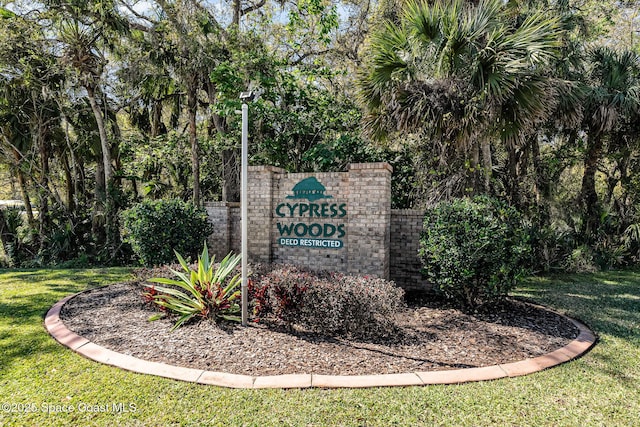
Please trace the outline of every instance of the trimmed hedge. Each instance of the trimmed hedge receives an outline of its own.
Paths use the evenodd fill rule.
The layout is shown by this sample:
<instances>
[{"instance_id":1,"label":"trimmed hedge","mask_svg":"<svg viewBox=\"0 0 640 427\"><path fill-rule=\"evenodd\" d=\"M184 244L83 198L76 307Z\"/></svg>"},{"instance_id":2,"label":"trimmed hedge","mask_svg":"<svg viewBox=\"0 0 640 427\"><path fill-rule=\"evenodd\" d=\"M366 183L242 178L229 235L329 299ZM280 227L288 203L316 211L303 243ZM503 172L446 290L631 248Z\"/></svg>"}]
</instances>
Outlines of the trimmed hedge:
<instances>
[{"instance_id":1,"label":"trimmed hedge","mask_svg":"<svg viewBox=\"0 0 640 427\"><path fill-rule=\"evenodd\" d=\"M528 242L528 234L522 222L521 215L513 208L498 200L487 197L478 197L473 199L459 199L448 202L443 202L428 210L425 214L419 254L423 264L423 271L428 277L437 292L465 308L474 309L481 305L494 303L505 297L509 291L515 287L519 278L527 273L530 249Z\"/></svg>"},{"instance_id":2,"label":"trimmed hedge","mask_svg":"<svg viewBox=\"0 0 640 427\"><path fill-rule=\"evenodd\" d=\"M190 203L175 199L170 200L146 200L123 212L124 233L123 238L131 244L133 250L144 266L152 266L172 263L176 262L174 250L183 255L192 259L196 259L203 244L213 231L213 226L209 223L206 211Z\"/></svg>"}]
</instances>

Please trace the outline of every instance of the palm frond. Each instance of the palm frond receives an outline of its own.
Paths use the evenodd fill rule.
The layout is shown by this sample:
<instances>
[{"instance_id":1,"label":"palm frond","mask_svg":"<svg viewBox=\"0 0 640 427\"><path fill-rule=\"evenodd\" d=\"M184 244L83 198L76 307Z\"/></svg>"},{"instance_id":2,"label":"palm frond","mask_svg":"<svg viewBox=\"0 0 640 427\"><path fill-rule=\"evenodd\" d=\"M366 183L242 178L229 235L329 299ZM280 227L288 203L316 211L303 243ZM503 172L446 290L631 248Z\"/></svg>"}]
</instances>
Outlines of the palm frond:
<instances>
[{"instance_id":1,"label":"palm frond","mask_svg":"<svg viewBox=\"0 0 640 427\"><path fill-rule=\"evenodd\" d=\"M412 0L406 5L399 24L388 24L372 41L373 59L360 84L360 96L367 109L365 125L375 134L385 134L393 129L414 132L430 129L434 134L447 135L459 140L493 132L500 132L495 123L502 123L504 129L509 128L509 135L524 132L547 117L555 107L554 97L558 94L549 84L545 84L544 65L557 56L561 31L558 18L530 12L516 27L502 0L484 0L475 5L459 0L438 0L430 2L423 0Z\"/></svg>"}]
</instances>

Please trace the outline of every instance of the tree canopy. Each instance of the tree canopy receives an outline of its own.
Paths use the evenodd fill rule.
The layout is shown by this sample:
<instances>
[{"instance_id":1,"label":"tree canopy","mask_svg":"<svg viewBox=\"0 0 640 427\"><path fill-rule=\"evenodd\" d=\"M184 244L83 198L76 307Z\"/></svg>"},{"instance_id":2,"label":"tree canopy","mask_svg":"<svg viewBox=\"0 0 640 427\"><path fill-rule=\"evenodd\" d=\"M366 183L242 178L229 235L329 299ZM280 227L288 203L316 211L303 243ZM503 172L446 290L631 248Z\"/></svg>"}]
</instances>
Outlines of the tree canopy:
<instances>
[{"instance_id":1,"label":"tree canopy","mask_svg":"<svg viewBox=\"0 0 640 427\"><path fill-rule=\"evenodd\" d=\"M2 193L22 201L23 215L0 209L0 240L11 265L53 264L81 259L93 263L131 263L131 253L121 239L121 211L144 199L179 198L199 205L208 200L239 201L240 92L253 85L262 95L251 107L251 163L276 165L291 171L340 170L350 162L387 161L393 165L393 207L423 207L442 199L482 194L501 198L523 213L531 225L534 249L541 268L580 266L581 261L606 266L637 262L640 246L638 202L638 46L633 17L637 15L637 2L578 0L380 0L234 0L227 2L194 0L2 1L0 7L0 171L9 183Z\"/></svg>"}]
</instances>

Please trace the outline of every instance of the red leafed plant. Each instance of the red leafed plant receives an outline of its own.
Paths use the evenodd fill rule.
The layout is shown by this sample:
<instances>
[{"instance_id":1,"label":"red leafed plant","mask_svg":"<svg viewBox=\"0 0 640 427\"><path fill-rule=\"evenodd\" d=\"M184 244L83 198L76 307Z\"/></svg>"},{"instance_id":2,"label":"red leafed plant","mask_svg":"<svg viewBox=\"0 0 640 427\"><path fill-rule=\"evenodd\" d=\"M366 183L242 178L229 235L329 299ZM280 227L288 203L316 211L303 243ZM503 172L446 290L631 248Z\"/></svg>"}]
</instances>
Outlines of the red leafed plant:
<instances>
[{"instance_id":1,"label":"red leafed plant","mask_svg":"<svg viewBox=\"0 0 640 427\"><path fill-rule=\"evenodd\" d=\"M264 284L260 284L254 280L249 279L247 284L249 300L253 308L253 313L254 321L259 322L260 318L270 313L270 305L268 299L268 286Z\"/></svg>"},{"instance_id":2,"label":"red leafed plant","mask_svg":"<svg viewBox=\"0 0 640 427\"><path fill-rule=\"evenodd\" d=\"M312 279L309 273L303 270L295 269L282 269L272 273L268 273L257 280L250 281L249 286L249 296L253 305L253 315L256 317L266 316L272 314L278 319L285 322L290 325L299 317L300 310L304 304L304 295Z\"/></svg>"},{"instance_id":3,"label":"red leafed plant","mask_svg":"<svg viewBox=\"0 0 640 427\"><path fill-rule=\"evenodd\" d=\"M249 291L254 316L267 320L272 319L284 322L290 327L295 324L317 332L334 335L349 335L363 337L387 335L394 332L393 316L395 312L404 309L403 291L392 282L374 277L354 276L329 272L314 272L288 265L280 265L265 273L254 275Z\"/></svg>"},{"instance_id":4,"label":"red leafed plant","mask_svg":"<svg viewBox=\"0 0 640 427\"><path fill-rule=\"evenodd\" d=\"M146 303L153 303L155 299L155 296L158 295L158 291L155 288L155 286L145 286L143 289L143 295L142 293L143 298Z\"/></svg>"}]
</instances>

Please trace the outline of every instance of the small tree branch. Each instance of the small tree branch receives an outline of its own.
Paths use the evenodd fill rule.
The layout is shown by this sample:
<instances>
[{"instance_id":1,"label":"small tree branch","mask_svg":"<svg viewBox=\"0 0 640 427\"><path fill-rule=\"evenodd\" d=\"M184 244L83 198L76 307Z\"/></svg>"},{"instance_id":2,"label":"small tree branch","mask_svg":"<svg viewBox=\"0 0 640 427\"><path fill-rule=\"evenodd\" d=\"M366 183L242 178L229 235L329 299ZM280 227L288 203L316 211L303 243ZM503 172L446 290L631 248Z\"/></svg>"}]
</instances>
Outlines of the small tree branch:
<instances>
[{"instance_id":1,"label":"small tree branch","mask_svg":"<svg viewBox=\"0 0 640 427\"><path fill-rule=\"evenodd\" d=\"M334 51L334 49L324 49L326 50L316 51L306 52L302 54L299 54L298 58L290 62L290 65L298 65L303 62L306 58L314 56L318 56L325 55Z\"/></svg>"},{"instance_id":2,"label":"small tree branch","mask_svg":"<svg viewBox=\"0 0 640 427\"><path fill-rule=\"evenodd\" d=\"M260 0L259 2L253 5L249 6L241 11L240 16L245 16L245 15L261 8L266 4L266 0Z\"/></svg>"}]
</instances>

